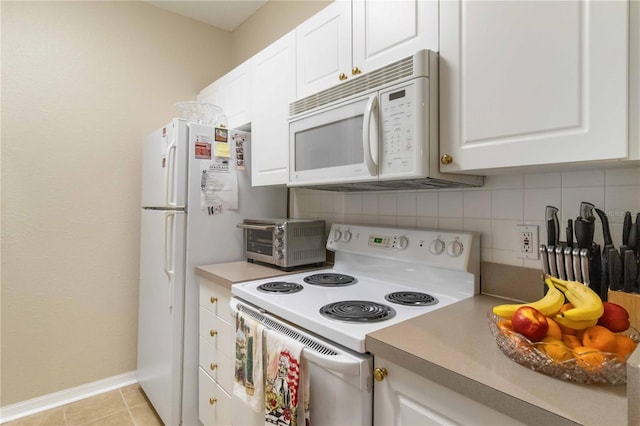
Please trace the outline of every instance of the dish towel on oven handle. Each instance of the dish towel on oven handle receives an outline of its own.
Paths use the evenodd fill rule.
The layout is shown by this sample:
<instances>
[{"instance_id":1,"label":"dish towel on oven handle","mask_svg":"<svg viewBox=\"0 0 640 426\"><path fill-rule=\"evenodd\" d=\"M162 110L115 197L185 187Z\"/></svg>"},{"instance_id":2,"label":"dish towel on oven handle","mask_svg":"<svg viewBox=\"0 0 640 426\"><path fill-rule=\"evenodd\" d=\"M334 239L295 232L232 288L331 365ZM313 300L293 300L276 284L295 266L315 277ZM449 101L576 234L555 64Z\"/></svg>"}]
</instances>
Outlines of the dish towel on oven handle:
<instances>
[{"instance_id":1,"label":"dish towel on oven handle","mask_svg":"<svg viewBox=\"0 0 640 426\"><path fill-rule=\"evenodd\" d=\"M235 345L235 365L233 391L235 395L243 401L256 412L262 412L264 408L263 361L263 340L264 326L251 318L237 311L235 320L236 324Z\"/></svg>"},{"instance_id":2,"label":"dish towel on oven handle","mask_svg":"<svg viewBox=\"0 0 640 426\"><path fill-rule=\"evenodd\" d=\"M264 357L265 361L264 368L265 377L264 381L265 409L265 425L292 426L310 426L309 387L310 378L308 372L308 363L302 356L304 345L280 333L266 329L264 333Z\"/></svg>"}]
</instances>

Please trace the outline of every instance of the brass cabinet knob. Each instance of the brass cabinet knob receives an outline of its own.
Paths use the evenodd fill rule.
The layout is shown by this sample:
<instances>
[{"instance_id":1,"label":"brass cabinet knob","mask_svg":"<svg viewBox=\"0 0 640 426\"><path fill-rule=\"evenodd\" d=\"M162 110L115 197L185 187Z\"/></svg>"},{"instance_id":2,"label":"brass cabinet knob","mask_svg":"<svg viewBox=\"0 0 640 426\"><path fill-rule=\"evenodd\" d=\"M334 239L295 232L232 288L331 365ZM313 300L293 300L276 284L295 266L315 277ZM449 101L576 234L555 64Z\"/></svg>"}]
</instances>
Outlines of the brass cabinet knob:
<instances>
[{"instance_id":1,"label":"brass cabinet knob","mask_svg":"<svg viewBox=\"0 0 640 426\"><path fill-rule=\"evenodd\" d=\"M217 302L219 300L216 297L212 296L211 295L210 302L213 304Z\"/></svg>"},{"instance_id":2,"label":"brass cabinet knob","mask_svg":"<svg viewBox=\"0 0 640 426\"><path fill-rule=\"evenodd\" d=\"M443 154L440 160L443 165L447 165L452 163L453 161L453 157L447 154Z\"/></svg>"},{"instance_id":3,"label":"brass cabinet knob","mask_svg":"<svg viewBox=\"0 0 640 426\"><path fill-rule=\"evenodd\" d=\"M339 80L342 81L346 80L348 78L346 74L344 73L340 73L339 76Z\"/></svg>"},{"instance_id":4,"label":"brass cabinet knob","mask_svg":"<svg viewBox=\"0 0 640 426\"><path fill-rule=\"evenodd\" d=\"M360 67L353 67L352 70L352 75L358 75L362 73L362 71L358 68Z\"/></svg>"},{"instance_id":5,"label":"brass cabinet knob","mask_svg":"<svg viewBox=\"0 0 640 426\"><path fill-rule=\"evenodd\" d=\"M217 367L217 364L213 363L210 364L210 368L213 372Z\"/></svg>"},{"instance_id":6,"label":"brass cabinet knob","mask_svg":"<svg viewBox=\"0 0 640 426\"><path fill-rule=\"evenodd\" d=\"M218 333L218 332L214 330L210 330L210 336L213 337L217 335Z\"/></svg>"},{"instance_id":7,"label":"brass cabinet knob","mask_svg":"<svg viewBox=\"0 0 640 426\"><path fill-rule=\"evenodd\" d=\"M210 405L214 405L217 401L217 399L212 397L208 399L210 400L209 401Z\"/></svg>"},{"instance_id":8,"label":"brass cabinet knob","mask_svg":"<svg viewBox=\"0 0 640 426\"><path fill-rule=\"evenodd\" d=\"M374 371L374 376L375 380L380 382L384 380L384 379L388 374L388 372L386 368L375 368Z\"/></svg>"}]
</instances>

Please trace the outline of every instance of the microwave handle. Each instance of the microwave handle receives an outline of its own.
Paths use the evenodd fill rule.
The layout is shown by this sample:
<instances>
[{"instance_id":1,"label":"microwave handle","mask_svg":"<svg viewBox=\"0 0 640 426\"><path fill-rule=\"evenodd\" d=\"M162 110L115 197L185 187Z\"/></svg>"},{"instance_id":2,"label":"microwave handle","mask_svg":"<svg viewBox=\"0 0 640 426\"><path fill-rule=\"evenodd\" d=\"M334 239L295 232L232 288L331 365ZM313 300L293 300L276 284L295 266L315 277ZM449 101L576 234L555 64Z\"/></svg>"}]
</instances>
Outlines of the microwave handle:
<instances>
[{"instance_id":1,"label":"microwave handle","mask_svg":"<svg viewBox=\"0 0 640 426\"><path fill-rule=\"evenodd\" d=\"M252 225L240 223L241 224L237 224L237 228L249 229L254 230L260 230L269 231L274 229L276 225Z\"/></svg>"},{"instance_id":2,"label":"microwave handle","mask_svg":"<svg viewBox=\"0 0 640 426\"><path fill-rule=\"evenodd\" d=\"M374 109L378 107L378 99L377 95L373 95L368 101L365 110L363 126L363 148L366 165L371 176L377 175L377 164L373 157L370 140L370 125ZM378 149L377 138L376 136L376 154Z\"/></svg>"}]
</instances>

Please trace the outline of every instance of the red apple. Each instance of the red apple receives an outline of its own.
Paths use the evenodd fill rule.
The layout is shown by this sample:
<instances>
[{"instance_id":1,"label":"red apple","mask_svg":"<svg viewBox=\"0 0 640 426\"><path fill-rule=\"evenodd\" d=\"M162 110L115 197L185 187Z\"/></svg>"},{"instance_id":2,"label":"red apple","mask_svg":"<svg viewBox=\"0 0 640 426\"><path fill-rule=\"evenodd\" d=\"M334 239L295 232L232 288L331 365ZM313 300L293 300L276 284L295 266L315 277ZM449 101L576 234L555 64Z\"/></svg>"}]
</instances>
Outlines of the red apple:
<instances>
[{"instance_id":1,"label":"red apple","mask_svg":"<svg viewBox=\"0 0 640 426\"><path fill-rule=\"evenodd\" d=\"M524 306L517 309L511 320L514 331L521 334L532 342L536 342L542 340L548 332L548 323L545 315L533 307L528 306Z\"/></svg>"},{"instance_id":2,"label":"red apple","mask_svg":"<svg viewBox=\"0 0 640 426\"><path fill-rule=\"evenodd\" d=\"M616 332L626 331L630 326L629 315L628 311L623 307L615 303L603 301L604 313L598 320L598 325L604 326L611 331Z\"/></svg>"}]
</instances>

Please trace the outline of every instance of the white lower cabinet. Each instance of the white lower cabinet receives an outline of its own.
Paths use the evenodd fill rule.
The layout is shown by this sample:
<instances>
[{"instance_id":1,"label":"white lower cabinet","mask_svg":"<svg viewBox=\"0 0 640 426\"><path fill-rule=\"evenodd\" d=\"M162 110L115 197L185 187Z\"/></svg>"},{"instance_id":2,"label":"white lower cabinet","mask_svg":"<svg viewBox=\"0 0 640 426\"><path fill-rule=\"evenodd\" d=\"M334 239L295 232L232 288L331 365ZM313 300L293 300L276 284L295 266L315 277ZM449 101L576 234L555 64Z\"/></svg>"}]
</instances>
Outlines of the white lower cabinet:
<instances>
[{"instance_id":1,"label":"white lower cabinet","mask_svg":"<svg viewBox=\"0 0 640 426\"><path fill-rule=\"evenodd\" d=\"M403 425L515 425L523 424L516 420L465 396L386 360L376 356L375 363L376 370L383 370L387 372L382 381L374 381L374 425L378 426Z\"/></svg>"},{"instance_id":2,"label":"white lower cabinet","mask_svg":"<svg viewBox=\"0 0 640 426\"><path fill-rule=\"evenodd\" d=\"M199 419L205 426L222 425L232 425L232 403L235 350L234 337L234 320L229 308L231 293L229 288L201 278L200 282L199 335Z\"/></svg>"},{"instance_id":3,"label":"white lower cabinet","mask_svg":"<svg viewBox=\"0 0 640 426\"><path fill-rule=\"evenodd\" d=\"M231 396L226 393L200 366L199 373L199 419L205 426L216 425L231 425Z\"/></svg>"}]
</instances>

